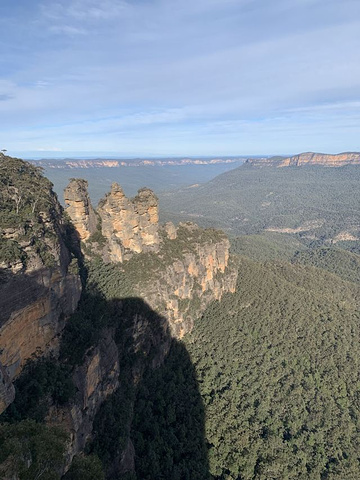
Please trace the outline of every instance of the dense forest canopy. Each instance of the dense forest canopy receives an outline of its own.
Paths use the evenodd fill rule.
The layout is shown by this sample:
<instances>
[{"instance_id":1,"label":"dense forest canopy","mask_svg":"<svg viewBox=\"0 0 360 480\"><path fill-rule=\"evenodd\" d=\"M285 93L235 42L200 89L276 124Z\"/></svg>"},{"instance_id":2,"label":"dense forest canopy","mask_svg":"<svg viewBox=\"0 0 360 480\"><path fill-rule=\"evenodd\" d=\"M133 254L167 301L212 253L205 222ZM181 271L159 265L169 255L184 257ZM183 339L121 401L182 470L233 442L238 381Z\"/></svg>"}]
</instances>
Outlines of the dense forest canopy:
<instances>
[{"instance_id":1,"label":"dense forest canopy","mask_svg":"<svg viewBox=\"0 0 360 480\"><path fill-rule=\"evenodd\" d=\"M206 411L206 439L209 446L210 473L217 479L339 479L357 479L360 471L359 454L360 403L359 352L359 287L319 269L282 263L256 263L242 257L237 292L210 306L185 341L195 366Z\"/></svg>"},{"instance_id":2,"label":"dense forest canopy","mask_svg":"<svg viewBox=\"0 0 360 480\"><path fill-rule=\"evenodd\" d=\"M210 225L225 229L231 235L241 235L258 234L268 229L296 234L301 238L311 237L322 240L333 239L344 230L351 233L358 231L359 225L360 183L360 168L356 166L347 166L339 168L312 167L258 168L244 165L221 175L209 182L196 188L188 188L159 195L163 218L172 220L190 218L204 226Z\"/></svg>"}]
</instances>

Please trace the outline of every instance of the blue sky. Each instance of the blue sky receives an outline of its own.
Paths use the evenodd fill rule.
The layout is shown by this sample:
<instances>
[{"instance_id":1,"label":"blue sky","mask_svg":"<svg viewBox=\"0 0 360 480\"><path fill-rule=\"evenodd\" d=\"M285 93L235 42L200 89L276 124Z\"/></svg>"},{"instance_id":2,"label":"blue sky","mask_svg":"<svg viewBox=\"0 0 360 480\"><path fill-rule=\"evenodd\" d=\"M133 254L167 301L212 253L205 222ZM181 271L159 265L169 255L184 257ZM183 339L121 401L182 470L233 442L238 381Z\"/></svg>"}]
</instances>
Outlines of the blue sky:
<instances>
[{"instance_id":1,"label":"blue sky","mask_svg":"<svg viewBox=\"0 0 360 480\"><path fill-rule=\"evenodd\" d=\"M302 151L338 152L360 150L360 0L42 0L0 0L0 148L6 148L10 154L28 157L82 155L154 156L161 155L215 155L296 153Z\"/></svg>"}]
</instances>

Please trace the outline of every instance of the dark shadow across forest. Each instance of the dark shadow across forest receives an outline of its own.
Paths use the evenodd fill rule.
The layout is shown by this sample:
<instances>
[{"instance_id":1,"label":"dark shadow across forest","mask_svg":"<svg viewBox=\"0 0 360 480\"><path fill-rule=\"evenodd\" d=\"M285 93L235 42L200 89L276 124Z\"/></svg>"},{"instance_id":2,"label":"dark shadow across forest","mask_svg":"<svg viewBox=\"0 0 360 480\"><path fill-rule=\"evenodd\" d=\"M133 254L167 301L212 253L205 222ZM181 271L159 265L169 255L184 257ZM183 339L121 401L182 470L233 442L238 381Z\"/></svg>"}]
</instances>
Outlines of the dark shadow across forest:
<instances>
[{"instance_id":1,"label":"dark shadow across forest","mask_svg":"<svg viewBox=\"0 0 360 480\"><path fill-rule=\"evenodd\" d=\"M100 458L106 478L139 480L162 479L210 479L205 438L205 419L204 406L200 395L194 367L184 344L171 337L167 320L152 309L141 298L110 298L93 283L85 287L77 310L66 323L62 336L59 357L31 359L15 382L16 398L0 418L2 429L31 419L39 424L43 424L49 408L54 405L71 406L79 401L79 392L74 381L77 370L105 334L111 333L119 353L120 376L118 389L107 398L98 411L94 420L92 440L86 443L85 450L86 455L96 455ZM65 478L74 480L78 478L76 471L69 470ZM0 441L6 441L6 431ZM29 277L29 281L32 285L34 280ZM54 471L54 478L60 478ZM26 428L21 434L26 436ZM41 457L41 451L36 454Z\"/></svg>"}]
</instances>

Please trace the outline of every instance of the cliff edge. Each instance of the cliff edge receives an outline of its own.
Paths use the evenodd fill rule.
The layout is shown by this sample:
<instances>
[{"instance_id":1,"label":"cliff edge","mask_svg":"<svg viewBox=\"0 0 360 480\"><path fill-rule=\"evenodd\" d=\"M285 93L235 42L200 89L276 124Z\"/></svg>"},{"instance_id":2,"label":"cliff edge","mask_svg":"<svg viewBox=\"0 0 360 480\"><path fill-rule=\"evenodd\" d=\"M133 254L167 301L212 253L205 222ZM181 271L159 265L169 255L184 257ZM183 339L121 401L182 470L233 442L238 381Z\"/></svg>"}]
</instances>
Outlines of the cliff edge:
<instances>
[{"instance_id":1,"label":"cliff edge","mask_svg":"<svg viewBox=\"0 0 360 480\"><path fill-rule=\"evenodd\" d=\"M1 206L0 227L0 374L3 380L0 390L0 413L13 399L11 382L19 375L28 359L36 355L40 356L56 350L59 336L65 325L66 318L75 311L81 292L81 284L77 266L66 244L66 227L62 214L62 209L52 189L52 185L42 174L40 170L21 160L0 155L0 202Z\"/></svg>"},{"instance_id":2,"label":"cliff edge","mask_svg":"<svg viewBox=\"0 0 360 480\"><path fill-rule=\"evenodd\" d=\"M275 157L255 159L248 159L244 164L259 167L286 167L293 166L291 167L312 166L339 167L347 165L360 165L360 152L347 152L336 154L328 154L308 152L289 157L275 156Z\"/></svg>"}]
</instances>

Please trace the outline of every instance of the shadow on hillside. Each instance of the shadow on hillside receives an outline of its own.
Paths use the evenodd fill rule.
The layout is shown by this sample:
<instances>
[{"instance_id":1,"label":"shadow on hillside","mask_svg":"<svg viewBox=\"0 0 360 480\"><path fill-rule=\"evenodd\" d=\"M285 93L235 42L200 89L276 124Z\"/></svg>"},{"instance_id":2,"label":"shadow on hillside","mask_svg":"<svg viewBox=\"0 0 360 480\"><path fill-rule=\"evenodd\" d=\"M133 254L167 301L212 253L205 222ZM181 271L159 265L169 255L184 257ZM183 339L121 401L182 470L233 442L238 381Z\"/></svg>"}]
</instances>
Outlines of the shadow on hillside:
<instances>
[{"instance_id":1,"label":"shadow on hillside","mask_svg":"<svg viewBox=\"0 0 360 480\"><path fill-rule=\"evenodd\" d=\"M203 403L200 395L194 367L184 344L171 337L167 320L152 309L140 298L113 299L108 300L93 287L84 291L77 310L66 323L62 336L59 361L54 360L66 372L76 371L104 335L110 332L118 347L120 368L119 387L102 405L96 415L93 427L93 441L86 446L87 453L96 453L102 461L107 479L137 480L170 479L174 480L191 479L203 480L210 479L205 438L205 416ZM52 393L48 392L44 401L28 397L35 382L33 373L21 375L16 382L16 401L6 412L6 421L16 422L25 418L39 419L38 405L47 405ZM43 395L39 385L36 395ZM9 279L10 284L15 285L15 279ZM76 394L69 402L76 402ZM29 285L35 283L29 278ZM12 417L12 410L18 415ZM56 397L51 398L56 405ZM26 284L24 275L22 281Z\"/></svg>"},{"instance_id":2,"label":"shadow on hillside","mask_svg":"<svg viewBox=\"0 0 360 480\"><path fill-rule=\"evenodd\" d=\"M103 403L94 421L94 440L89 447L89 452L94 452L101 458L108 479L170 479L174 480L191 479L210 479L205 438L205 414L202 399L200 395L194 367L184 344L176 339L171 338L167 320L155 312L141 298L127 298L107 301L104 306L110 321L108 326L116 328L116 341L119 351L120 375L120 385L117 391ZM89 300L93 307L93 299L98 305L104 300L96 296ZM70 342L74 349L74 341Z\"/></svg>"}]
</instances>

